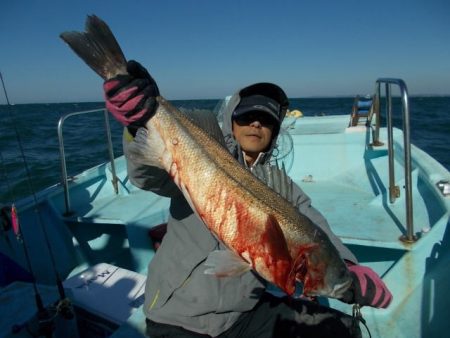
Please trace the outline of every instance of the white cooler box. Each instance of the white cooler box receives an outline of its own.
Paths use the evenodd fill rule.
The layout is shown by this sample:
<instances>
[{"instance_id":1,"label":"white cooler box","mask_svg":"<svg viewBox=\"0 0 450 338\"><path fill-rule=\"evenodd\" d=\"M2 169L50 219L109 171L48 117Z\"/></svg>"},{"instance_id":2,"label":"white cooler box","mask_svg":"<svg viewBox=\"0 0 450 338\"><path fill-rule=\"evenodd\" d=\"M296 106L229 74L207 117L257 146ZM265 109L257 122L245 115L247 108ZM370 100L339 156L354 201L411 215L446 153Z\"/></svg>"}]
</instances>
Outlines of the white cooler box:
<instances>
[{"instance_id":1,"label":"white cooler box","mask_svg":"<svg viewBox=\"0 0 450 338\"><path fill-rule=\"evenodd\" d=\"M67 292L67 296L71 299L74 305L90 312L95 315L119 325L125 322L133 312L143 304L146 276L121 268L105 263L100 263L64 281L63 284Z\"/></svg>"}]
</instances>

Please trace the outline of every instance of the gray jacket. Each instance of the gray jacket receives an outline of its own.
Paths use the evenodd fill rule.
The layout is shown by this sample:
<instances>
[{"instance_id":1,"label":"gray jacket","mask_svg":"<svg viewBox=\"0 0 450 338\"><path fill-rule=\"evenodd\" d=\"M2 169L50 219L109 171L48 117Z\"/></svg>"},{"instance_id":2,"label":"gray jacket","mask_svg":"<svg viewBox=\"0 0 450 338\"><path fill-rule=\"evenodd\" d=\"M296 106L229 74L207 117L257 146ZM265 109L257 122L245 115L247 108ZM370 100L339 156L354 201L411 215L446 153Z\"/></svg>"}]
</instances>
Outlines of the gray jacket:
<instances>
[{"instance_id":1,"label":"gray jacket","mask_svg":"<svg viewBox=\"0 0 450 338\"><path fill-rule=\"evenodd\" d=\"M146 285L144 310L146 317L156 322L180 326L192 331L213 336L217 336L232 326L243 311L249 311L255 306L266 287L266 283L254 271L249 271L239 276L218 278L204 273L204 263L209 253L216 249L225 249L224 245L214 237L192 210L180 191L166 173L161 169L134 163L128 159L128 172L131 182L139 188L149 190L161 195L171 197L170 212L166 234L158 250L149 265ZM328 224L322 215L312 207L310 199L296 184L294 190L294 197L300 211L325 230L344 258L356 262L355 257L330 230ZM243 163L242 154L231 134L231 114L239 101L239 95L234 94L224 111L223 131L228 148L233 155ZM275 142L270 150L255 165L268 165ZM124 152L127 157L127 142L124 137ZM200 125L203 120L198 120Z\"/></svg>"}]
</instances>

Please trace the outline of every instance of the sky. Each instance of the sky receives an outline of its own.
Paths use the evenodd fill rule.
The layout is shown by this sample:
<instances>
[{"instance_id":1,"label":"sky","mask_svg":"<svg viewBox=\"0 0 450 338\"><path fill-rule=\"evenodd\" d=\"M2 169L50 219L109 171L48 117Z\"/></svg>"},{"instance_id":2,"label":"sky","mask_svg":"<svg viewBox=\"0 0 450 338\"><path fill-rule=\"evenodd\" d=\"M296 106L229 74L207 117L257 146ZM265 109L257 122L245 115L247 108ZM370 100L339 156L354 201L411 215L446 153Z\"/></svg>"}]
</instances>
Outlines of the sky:
<instances>
[{"instance_id":1,"label":"sky","mask_svg":"<svg viewBox=\"0 0 450 338\"><path fill-rule=\"evenodd\" d=\"M169 99L216 99L231 94L241 87L260 81L273 82L281 86L291 98L347 96L373 93L376 79L382 77L402 78L406 83L410 95L450 95L450 0L271 0L121 0L0 0L0 70L6 83L11 104L102 101L102 79L83 63L59 37L60 32L74 30L83 31L86 15L94 14L106 21L115 35L128 59L135 59L147 68L156 80L162 95ZM0 91L0 105L7 102Z\"/></svg>"}]
</instances>

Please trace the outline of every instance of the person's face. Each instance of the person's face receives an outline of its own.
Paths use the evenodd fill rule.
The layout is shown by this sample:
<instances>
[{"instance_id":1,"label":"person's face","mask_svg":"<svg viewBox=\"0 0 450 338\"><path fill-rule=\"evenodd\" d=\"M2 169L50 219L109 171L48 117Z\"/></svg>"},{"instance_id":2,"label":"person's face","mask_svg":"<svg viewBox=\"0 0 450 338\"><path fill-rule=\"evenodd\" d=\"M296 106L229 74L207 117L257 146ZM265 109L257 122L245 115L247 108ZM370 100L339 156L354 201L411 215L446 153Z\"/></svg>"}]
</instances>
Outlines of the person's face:
<instances>
[{"instance_id":1,"label":"person's face","mask_svg":"<svg viewBox=\"0 0 450 338\"><path fill-rule=\"evenodd\" d=\"M243 151L255 161L260 152L266 151L271 142L275 122L271 117L260 112L250 112L233 120L233 134L236 140L240 145Z\"/></svg>"}]
</instances>

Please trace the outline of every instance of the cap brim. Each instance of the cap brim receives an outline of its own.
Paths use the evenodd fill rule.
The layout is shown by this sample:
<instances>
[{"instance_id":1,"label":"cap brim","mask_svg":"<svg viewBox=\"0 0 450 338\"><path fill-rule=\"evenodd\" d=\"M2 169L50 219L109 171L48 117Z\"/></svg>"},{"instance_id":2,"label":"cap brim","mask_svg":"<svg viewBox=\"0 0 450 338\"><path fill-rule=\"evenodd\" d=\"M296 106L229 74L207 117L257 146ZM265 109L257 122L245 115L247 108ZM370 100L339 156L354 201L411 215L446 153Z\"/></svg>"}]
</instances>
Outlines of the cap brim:
<instances>
[{"instance_id":1,"label":"cap brim","mask_svg":"<svg viewBox=\"0 0 450 338\"><path fill-rule=\"evenodd\" d=\"M251 112L256 112L264 114L269 116L274 119L277 123L279 123L279 119L278 115L271 110L265 106L259 105L253 105L255 106L250 106L238 107L233 113L233 118L236 118L244 115Z\"/></svg>"}]
</instances>

